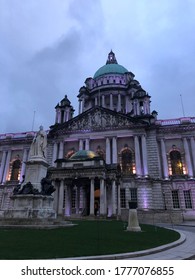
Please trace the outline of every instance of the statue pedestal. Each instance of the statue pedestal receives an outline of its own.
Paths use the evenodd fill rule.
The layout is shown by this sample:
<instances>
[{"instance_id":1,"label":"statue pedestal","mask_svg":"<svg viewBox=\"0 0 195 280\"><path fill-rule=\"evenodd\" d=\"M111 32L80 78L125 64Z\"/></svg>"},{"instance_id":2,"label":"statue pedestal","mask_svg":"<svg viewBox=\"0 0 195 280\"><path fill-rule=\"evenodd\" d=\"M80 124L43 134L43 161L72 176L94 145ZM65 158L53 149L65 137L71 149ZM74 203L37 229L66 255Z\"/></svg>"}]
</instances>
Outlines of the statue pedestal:
<instances>
[{"instance_id":1,"label":"statue pedestal","mask_svg":"<svg viewBox=\"0 0 195 280\"><path fill-rule=\"evenodd\" d=\"M34 156L35 157L31 157L29 161L26 162L26 166L25 181L23 184L30 182L32 182L31 183L35 189L37 189L40 193L41 189L41 183L42 178L45 178L47 174L47 169L49 165L42 157L38 157Z\"/></svg>"},{"instance_id":2,"label":"statue pedestal","mask_svg":"<svg viewBox=\"0 0 195 280\"><path fill-rule=\"evenodd\" d=\"M53 203L54 199L52 195L51 195L53 191L55 191L54 187L51 185L51 181L46 178L47 174L47 169L49 165L47 163L43 157L34 156L30 158L30 159L26 164L26 171L24 183L17 189L11 197L13 201L13 208L9 210L5 211L4 216L5 218L22 219L56 219L56 213L53 208Z\"/></svg>"},{"instance_id":3,"label":"statue pedestal","mask_svg":"<svg viewBox=\"0 0 195 280\"><path fill-rule=\"evenodd\" d=\"M13 209L11 209L6 211L6 218L25 219L51 219L56 218L56 214L53 208L53 203L54 197L50 196L27 194L24 195L22 194L18 195L14 195L10 197L13 201Z\"/></svg>"},{"instance_id":4,"label":"statue pedestal","mask_svg":"<svg viewBox=\"0 0 195 280\"><path fill-rule=\"evenodd\" d=\"M137 210L135 209L129 209L128 225L127 230L128 231L132 231L137 232L141 231L141 229L139 225L137 214Z\"/></svg>"}]
</instances>

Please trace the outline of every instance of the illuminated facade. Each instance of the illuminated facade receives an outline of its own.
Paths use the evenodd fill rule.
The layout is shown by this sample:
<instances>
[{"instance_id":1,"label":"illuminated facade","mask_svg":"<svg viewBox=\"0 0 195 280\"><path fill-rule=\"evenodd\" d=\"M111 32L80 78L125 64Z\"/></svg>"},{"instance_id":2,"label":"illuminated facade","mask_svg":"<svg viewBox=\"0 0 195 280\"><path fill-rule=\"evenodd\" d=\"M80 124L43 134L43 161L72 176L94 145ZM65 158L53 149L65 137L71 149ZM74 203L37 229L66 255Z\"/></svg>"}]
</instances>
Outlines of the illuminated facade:
<instances>
[{"instance_id":1,"label":"illuminated facade","mask_svg":"<svg viewBox=\"0 0 195 280\"><path fill-rule=\"evenodd\" d=\"M112 50L108 55L107 63L95 72L93 78L87 78L84 86L80 88L78 96L79 106L79 114L73 118L74 109L67 96L55 107L56 112L55 123L48 132L48 144L47 159L50 166L48 172L56 188L55 197L55 209L58 215L68 217L96 216L126 218L128 213L129 204L138 207L139 220L151 222L158 221L165 222L180 221L184 219L195 219L195 117L166 120L158 120L156 111L150 111L150 96L135 78L134 74L118 63ZM10 196L15 185L22 181L25 174L25 163L28 159L29 148L35 132L0 134L0 212L2 217L4 210L12 207Z\"/></svg>"}]
</instances>

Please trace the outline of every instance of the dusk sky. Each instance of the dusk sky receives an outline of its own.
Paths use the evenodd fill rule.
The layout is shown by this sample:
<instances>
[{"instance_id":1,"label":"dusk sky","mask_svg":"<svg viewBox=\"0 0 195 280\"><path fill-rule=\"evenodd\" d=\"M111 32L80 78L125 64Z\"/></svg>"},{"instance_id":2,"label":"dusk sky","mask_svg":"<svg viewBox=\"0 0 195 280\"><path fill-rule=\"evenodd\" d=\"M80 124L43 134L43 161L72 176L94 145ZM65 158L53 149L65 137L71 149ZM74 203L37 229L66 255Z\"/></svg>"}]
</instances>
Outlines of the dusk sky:
<instances>
[{"instance_id":1,"label":"dusk sky","mask_svg":"<svg viewBox=\"0 0 195 280\"><path fill-rule=\"evenodd\" d=\"M83 86L86 78L93 76L97 69L106 63L108 53L112 49L115 53L118 62L133 73L142 86L151 96L151 110L158 111L158 119L164 119L177 118L185 116L195 116L195 38L194 34L195 26L195 0L121 0L5 0L0 0L0 98L1 102L0 119L0 133L22 132L36 130L42 125L46 129L55 122L55 106L67 95L75 110L75 117L78 113L78 105L77 96L79 88ZM182 110L182 99L184 111ZM34 111L35 118L33 123Z\"/></svg>"}]
</instances>

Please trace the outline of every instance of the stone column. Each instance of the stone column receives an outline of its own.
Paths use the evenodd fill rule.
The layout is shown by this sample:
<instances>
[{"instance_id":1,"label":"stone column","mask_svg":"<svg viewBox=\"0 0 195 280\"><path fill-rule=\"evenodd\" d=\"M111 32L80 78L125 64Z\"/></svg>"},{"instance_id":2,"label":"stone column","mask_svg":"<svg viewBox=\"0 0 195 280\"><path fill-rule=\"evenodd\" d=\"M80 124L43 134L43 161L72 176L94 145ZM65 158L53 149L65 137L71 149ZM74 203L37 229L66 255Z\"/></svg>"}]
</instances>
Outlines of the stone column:
<instances>
[{"instance_id":1,"label":"stone column","mask_svg":"<svg viewBox=\"0 0 195 280\"><path fill-rule=\"evenodd\" d=\"M7 179L7 176L9 171L9 167L11 156L11 152L13 151L9 150L7 154L7 156L5 166L3 178L3 183L5 183Z\"/></svg>"},{"instance_id":2,"label":"stone column","mask_svg":"<svg viewBox=\"0 0 195 280\"><path fill-rule=\"evenodd\" d=\"M193 161L194 173L195 171L195 141L193 137L190 138L191 145L192 157Z\"/></svg>"},{"instance_id":3,"label":"stone column","mask_svg":"<svg viewBox=\"0 0 195 280\"><path fill-rule=\"evenodd\" d=\"M79 150L83 150L83 140L81 138L79 141Z\"/></svg>"},{"instance_id":4,"label":"stone column","mask_svg":"<svg viewBox=\"0 0 195 280\"><path fill-rule=\"evenodd\" d=\"M90 150L89 144L89 140L88 137L85 141L85 150L88 150L86 151Z\"/></svg>"},{"instance_id":5,"label":"stone column","mask_svg":"<svg viewBox=\"0 0 195 280\"><path fill-rule=\"evenodd\" d=\"M26 163L28 155L28 151L25 147L24 149L23 156L21 169L20 176L20 184L23 180L23 176L25 175L25 171Z\"/></svg>"},{"instance_id":6,"label":"stone column","mask_svg":"<svg viewBox=\"0 0 195 280\"><path fill-rule=\"evenodd\" d=\"M80 186L77 186L76 191L76 214L79 214L80 204Z\"/></svg>"},{"instance_id":7,"label":"stone column","mask_svg":"<svg viewBox=\"0 0 195 280\"><path fill-rule=\"evenodd\" d=\"M102 107L105 107L105 97L106 96L102 95Z\"/></svg>"},{"instance_id":8,"label":"stone column","mask_svg":"<svg viewBox=\"0 0 195 280\"><path fill-rule=\"evenodd\" d=\"M95 106L99 105L98 104L98 97L96 95L95 100Z\"/></svg>"},{"instance_id":9,"label":"stone column","mask_svg":"<svg viewBox=\"0 0 195 280\"><path fill-rule=\"evenodd\" d=\"M140 177L142 173L141 170L141 164L140 151L139 140L138 136L134 136L135 152L135 158L136 170L136 174L139 178Z\"/></svg>"},{"instance_id":10,"label":"stone column","mask_svg":"<svg viewBox=\"0 0 195 280\"><path fill-rule=\"evenodd\" d=\"M110 139L108 138L106 138L106 163L109 164L111 163L111 154Z\"/></svg>"},{"instance_id":11,"label":"stone column","mask_svg":"<svg viewBox=\"0 0 195 280\"><path fill-rule=\"evenodd\" d=\"M84 111L84 106L85 100L86 99L82 98L82 112L81 113L85 112Z\"/></svg>"},{"instance_id":12,"label":"stone column","mask_svg":"<svg viewBox=\"0 0 195 280\"><path fill-rule=\"evenodd\" d=\"M148 168L147 153L146 139L145 135L142 135L141 138L142 148L142 152L143 168L143 172L145 177L148 177Z\"/></svg>"},{"instance_id":13,"label":"stone column","mask_svg":"<svg viewBox=\"0 0 195 280\"><path fill-rule=\"evenodd\" d=\"M52 166L53 166L57 165L54 163L57 158L57 156L58 144L56 143L54 143L53 148L52 161Z\"/></svg>"},{"instance_id":14,"label":"stone column","mask_svg":"<svg viewBox=\"0 0 195 280\"><path fill-rule=\"evenodd\" d=\"M194 178L193 177L192 162L191 161L189 149L187 138L186 137L184 138L183 139L185 153L185 157L188 171L188 175L190 178Z\"/></svg>"},{"instance_id":15,"label":"stone column","mask_svg":"<svg viewBox=\"0 0 195 280\"><path fill-rule=\"evenodd\" d=\"M3 179L3 175L5 166L6 158L6 151L3 151L2 160L1 160L0 175L0 183L1 183Z\"/></svg>"},{"instance_id":16,"label":"stone column","mask_svg":"<svg viewBox=\"0 0 195 280\"><path fill-rule=\"evenodd\" d=\"M70 192L70 186L66 185L65 186L65 216L70 216L71 212L71 207Z\"/></svg>"},{"instance_id":17,"label":"stone column","mask_svg":"<svg viewBox=\"0 0 195 280\"><path fill-rule=\"evenodd\" d=\"M64 181L62 180L61 179L60 183L58 195L58 215L63 215L63 208L64 192Z\"/></svg>"},{"instance_id":18,"label":"stone column","mask_svg":"<svg viewBox=\"0 0 195 280\"><path fill-rule=\"evenodd\" d=\"M122 94L118 93L118 97L117 108L117 112L120 112L121 110L121 95Z\"/></svg>"},{"instance_id":19,"label":"stone column","mask_svg":"<svg viewBox=\"0 0 195 280\"><path fill-rule=\"evenodd\" d=\"M64 143L62 140L60 143L59 150L59 154L58 158L61 159L65 158L64 157Z\"/></svg>"},{"instance_id":20,"label":"stone column","mask_svg":"<svg viewBox=\"0 0 195 280\"><path fill-rule=\"evenodd\" d=\"M110 97L110 110L113 110L113 96L111 92Z\"/></svg>"},{"instance_id":21,"label":"stone column","mask_svg":"<svg viewBox=\"0 0 195 280\"><path fill-rule=\"evenodd\" d=\"M112 156L113 154L112 158L112 162L113 164L117 164L117 139L118 138L114 137L112 139Z\"/></svg>"},{"instance_id":22,"label":"stone column","mask_svg":"<svg viewBox=\"0 0 195 280\"><path fill-rule=\"evenodd\" d=\"M130 111L129 104L128 96L126 94L125 99L125 103L126 113L128 113Z\"/></svg>"},{"instance_id":23,"label":"stone column","mask_svg":"<svg viewBox=\"0 0 195 280\"><path fill-rule=\"evenodd\" d=\"M62 111L58 110L57 115L57 123L61 123L61 112Z\"/></svg>"},{"instance_id":24,"label":"stone column","mask_svg":"<svg viewBox=\"0 0 195 280\"><path fill-rule=\"evenodd\" d=\"M82 106L82 101L83 100L79 99L79 114L81 114Z\"/></svg>"},{"instance_id":25,"label":"stone column","mask_svg":"<svg viewBox=\"0 0 195 280\"><path fill-rule=\"evenodd\" d=\"M94 213L94 179L91 179L90 186L90 215L92 215L93 217Z\"/></svg>"},{"instance_id":26,"label":"stone column","mask_svg":"<svg viewBox=\"0 0 195 280\"><path fill-rule=\"evenodd\" d=\"M169 174L168 173L168 164L167 160L166 151L164 139L161 139L161 150L163 162L163 173L164 179L168 179Z\"/></svg>"},{"instance_id":27,"label":"stone column","mask_svg":"<svg viewBox=\"0 0 195 280\"><path fill-rule=\"evenodd\" d=\"M112 215L116 215L116 198L115 200L116 192L116 184L114 179L112 182L112 189L111 193L112 199L111 198L112 204Z\"/></svg>"},{"instance_id":28,"label":"stone column","mask_svg":"<svg viewBox=\"0 0 195 280\"><path fill-rule=\"evenodd\" d=\"M104 198L105 194L105 183L104 179L100 179L100 215L105 215L105 196Z\"/></svg>"}]
</instances>

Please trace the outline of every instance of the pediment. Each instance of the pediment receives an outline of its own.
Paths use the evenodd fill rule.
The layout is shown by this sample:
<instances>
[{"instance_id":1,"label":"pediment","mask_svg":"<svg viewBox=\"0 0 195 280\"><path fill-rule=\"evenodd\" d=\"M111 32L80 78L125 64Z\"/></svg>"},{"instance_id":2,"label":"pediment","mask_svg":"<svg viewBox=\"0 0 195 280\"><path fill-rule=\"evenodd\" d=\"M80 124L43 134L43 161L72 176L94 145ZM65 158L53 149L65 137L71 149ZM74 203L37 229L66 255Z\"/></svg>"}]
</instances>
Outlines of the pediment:
<instances>
[{"instance_id":1,"label":"pediment","mask_svg":"<svg viewBox=\"0 0 195 280\"><path fill-rule=\"evenodd\" d=\"M125 114L118 113L101 107L97 107L92 109L91 109L76 117L68 122L66 127L66 131L85 131L106 130L131 127L137 125L142 125L130 117L123 115Z\"/></svg>"}]
</instances>

